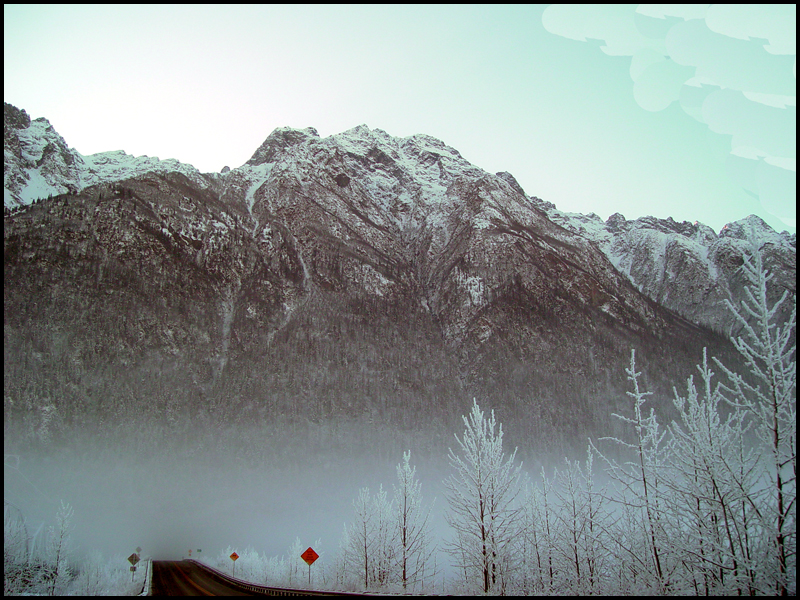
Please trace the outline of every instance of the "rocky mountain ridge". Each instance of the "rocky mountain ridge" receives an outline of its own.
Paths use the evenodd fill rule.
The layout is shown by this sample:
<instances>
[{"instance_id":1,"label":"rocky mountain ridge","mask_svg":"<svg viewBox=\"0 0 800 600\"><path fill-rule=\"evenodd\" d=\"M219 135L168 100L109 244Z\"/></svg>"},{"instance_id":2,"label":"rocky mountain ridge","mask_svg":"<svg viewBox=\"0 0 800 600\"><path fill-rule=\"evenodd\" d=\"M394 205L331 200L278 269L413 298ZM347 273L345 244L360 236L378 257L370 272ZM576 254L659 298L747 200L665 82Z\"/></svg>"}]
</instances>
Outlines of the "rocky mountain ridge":
<instances>
[{"instance_id":1,"label":"rocky mountain ridge","mask_svg":"<svg viewBox=\"0 0 800 600\"><path fill-rule=\"evenodd\" d=\"M752 240L756 241L762 251L766 267L774 273L773 294L776 300L785 288L796 293L796 234L778 233L755 215L727 224L718 234L702 223L677 222L670 218L643 217L635 220L627 220L619 213L611 215L605 222L595 214L584 215L562 212L549 202L539 202L552 221L594 242L622 274L651 299L695 322L728 334L739 329L725 301L730 300L737 306L742 297L744 282L739 268Z\"/></svg>"},{"instance_id":2,"label":"rocky mountain ridge","mask_svg":"<svg viewBox=\"0 0 800 600\"><path fill-rule=\"evenodd\" d=\"M150 172L166 173L171 172L180 172L201 187L207 184L196 168L173 159L162 161L155 157L132 157L121 150L104 152L86 156L69 147L45 117L31 120L26 111L4 102L4 208L9 209L28 205L36 200L70 192L76 192L91 186L118 181Z\"/></svg>"},{"instance_id":3,"label":"rocky mountain ridge","mask_svg":"<svg viewBox=\"0 0 800 600\"><path fill-rule=\"evenodd\" d=\"M6 195L20 201L26 174L70 190L31 207L7 211L4 230L6 418L32 437L49 428L92 427L97 423L134 418L156 424L176 438L202 427L217 432L228 426L251 447L290 433L322 448L347 440L371 447L380 439L389 452L392 440L417 435L419 444L439 444L475 395L499 410L528 448L583 446L587 432L614 433L612 417L626 403L624 370L633 346L666 415L672 385L690 374L703 346L729 359L732 350L723 337L668 310L645 293L637 263L652 256L643 249L625 265L616 235L644 227L608 220L605 234L576 229L579 217L559 220L554 208L526 194L509 173L490 174L466 162L457 151L424 134L399 139L364 125L324 139L313 129L275 129L245 165L222 173L202 174L186 166L171 170L164 160L151 169L146 161L116 154L118 169L95 170L92 179L51 128L6 104Z\"/></svg>"},{"instance_id":4,"label":"rocky mountain ridge","mask_svg":"<svg viewBox=\"0 0 800 600\"><path fill-rule=\"evenodd\" d=\"M559 211L553 204L530 197L551 221L595 243L617 269L650 298L699 324L726 332L737 327L725 304L726 299L736 300L743 285L736 273L752 230L766 251L768 268L776 272L780 288L795 290L796 273L796 235L776 232L754 215L727 225L717 234L707 225L646 217L628 221L617 212L604 222L595 214L584 215ZM172 159L164 161L146 156L133 157L120 150L85 156L70 148L47 120L42 118L31 121L26 112L6 103L4 107L6 125L5 134L4 200L6 209L27 205L39 198L81 190L94 185L114 183L149 173L181 173L202 190L212 186L229 196L244 193L248 211L252 212L256 191L269 177L276 158L292 146L310 141L321 142L315 129L277 128L243 166L217 174L202 174L193 167ZM416 172L411 177L407 166L403 179L388 185L380 172L371 173L369 193L385 202L388 194L395 205L395 212L416 219L420 210L406 190L397 195L393 189L426 173L411 166ZM461 161L451 171L472 172L476 169L461 158L457 151L428 136L418 135L404 141L404 149L416 143L416 153L426 152L425 144L430 144L436 154L437 168L442 169L441 156ZM427 177L416 190L414 200L441 197L443 190L437 187L436 178ZM362 126L333 137L343 150L369 128ZM510 173L496 173L520 195L528 196ZM373 133L385 141L393 138L377 128ZM414 204L413 214L407 211Z\"/></svg>"}]
</instances>

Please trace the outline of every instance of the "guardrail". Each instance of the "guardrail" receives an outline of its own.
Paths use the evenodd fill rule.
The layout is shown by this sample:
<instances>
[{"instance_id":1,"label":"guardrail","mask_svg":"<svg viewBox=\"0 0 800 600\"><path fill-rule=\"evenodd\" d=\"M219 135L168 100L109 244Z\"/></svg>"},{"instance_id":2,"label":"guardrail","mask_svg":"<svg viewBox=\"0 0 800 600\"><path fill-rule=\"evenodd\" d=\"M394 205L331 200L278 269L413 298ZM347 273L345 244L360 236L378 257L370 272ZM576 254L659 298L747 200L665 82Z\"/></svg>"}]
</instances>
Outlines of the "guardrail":
<instances>
[{"instance_id":1,"label":"guardrail","mask_svg":"<svg viewBox=\"0 0 800 600\"><path fill-rule=\"evenodd\" d=\"M145 563L145 567L146 571L145 578L143 585L142 591L139 596L152 596L152 559L147 558Z\"/></svg>"},{"instance_id":2,"label":"guardrail","mask_svg":"<svg viewBox=\"0 0 800 600\"><path fill-rule=\"evenodd\" d=\"M206 570L215 576L223 580L228 584L245 591L268 595L285 596L311 595L316 596L365 596L384 595L382 594L371 594L355 592L345 592L325 590L314 590L290 588L270 587L258 585L235 578L205 564L193 559L184 559Z\"/></svg>"}]
</instances>

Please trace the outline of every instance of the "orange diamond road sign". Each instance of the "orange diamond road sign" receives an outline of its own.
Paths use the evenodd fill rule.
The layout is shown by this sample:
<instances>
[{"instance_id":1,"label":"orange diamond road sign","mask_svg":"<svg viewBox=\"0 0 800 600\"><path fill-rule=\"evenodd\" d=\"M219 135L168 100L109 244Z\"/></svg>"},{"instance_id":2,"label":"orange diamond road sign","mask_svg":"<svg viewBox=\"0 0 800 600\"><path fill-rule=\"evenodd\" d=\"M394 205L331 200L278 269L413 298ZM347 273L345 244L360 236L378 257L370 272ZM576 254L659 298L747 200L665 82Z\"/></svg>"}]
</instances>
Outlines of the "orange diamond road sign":
<instances>
[{"instance_id":1,"label":"orange diamond road sign","mask_svg":"<svg viewBox=\"0 0 800 600\"><path fill-rule=\"evenodd\" d=\"M139 561L139 556L135 553L132 554L132 555L128 557L128 561L133 565L135 566Z\"/></svg>"},{"instance_id":2,"label":"orange diamond road sign","mask_svg":"<svg viewBox=\"0 0 800 600\"><path fill-rule=\"evenodd\" d=\"M230 556L231 560L236 561L239 557L237 553L235 552L233 552Z\"/></svg>"},{"instance_id":3,"label":"orange diamond road sign","mask_svg":"<svg viewBox=\"0 0 800 600\"><path fill-rule=\"evenodd\" d=\"M319 558L319 555L310 547L300 556L309 566Z\"/></svg>"}]
</instances>

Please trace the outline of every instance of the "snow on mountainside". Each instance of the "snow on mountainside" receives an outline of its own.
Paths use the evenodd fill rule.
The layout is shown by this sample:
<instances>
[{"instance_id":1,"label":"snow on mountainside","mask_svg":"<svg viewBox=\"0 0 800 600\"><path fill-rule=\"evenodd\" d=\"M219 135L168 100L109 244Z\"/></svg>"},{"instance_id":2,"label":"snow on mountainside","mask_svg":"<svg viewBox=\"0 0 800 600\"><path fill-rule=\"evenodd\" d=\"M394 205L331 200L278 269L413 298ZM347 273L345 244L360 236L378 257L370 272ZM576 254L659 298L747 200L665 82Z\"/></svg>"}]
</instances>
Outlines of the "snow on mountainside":
<instances>
[{"instance_id":1,"label":"snow on mountainside","mask_svg":"<svg viewBox=\"0 0 800 600\"><path fill-rule=\"evenodd\" d=\"M274 130L243 166L222 173L202 174L193 167L175 160L130 156L119 150L86 156L70 148L44 117L32 121L25 112L5 103L4 204L9 209L51 195L80 191L93 185L120 182L150 173L181 173L201 190L213 190L225 204L243 207L252 219L252 233L268 241L273 232L269 224L277 210L296 212L296 206L275 204L282 185L297 182L297 194L316 194L324 191L333 203L325 209L341 221L333 229L345 227L345 240L367 230L370 237L361 241L389 255L393 244L407 245L424 231L434 248L445 248L456 228L452 215L458 214L462 193L447 193L460 182L482 180L504 187L504 191L531 200L527 205L478 201L469 217L474 228L486 230L507 215L539 209L553 223L598 247L614 267L647 296L697 323L725 331L733 323L723 300L736 297L741 287L737 272L751 226L767 248L768 265L777 271L781 286L795 290L796 235L778 234L756 216L728 225L719 235L706 225L645 217L629 221L617 213L604 222L598 216L561 212L552 204L526 195L510 173L489 174L464 160L458 152L426 134L397 139L384 131L362 125L323 139L314 128L298 129L284 127ZM196 242L201 224L174 223L170 225ZM464 275L462 285L474 290L485 289L485 282L472 275ZM366 199L356 207L344 200L352 192Z\"/></svg>"},{"instance_id":2,"label":"snow on mountainside","mask_svg":"<svg viewBox=\"0 0 800 600\"><path fill-rule=\"evenodd\" d=\"M68 419L84 422L86 411L103 420L145 415L159 424L204 423L212 433L223 423L270 424L285 434L327 448L333 439L358 441L371 448L403 431L436 441L448 422L458 422L466 399L480 397L515 419L520 436L552 448L579 443L592 431L614 432L609 415L619 409L612 398L625 398L625 371L632 346L643 368L653 364L650 381L664 411L671 411L671 385L692 369L702 346L721 357L732 355L728 340L665 309L665 305L719 330L719 314L702 310L737 290L742 223L718 238L709 228L652 219L630 221L565 214L526 193L510 173L487 173L439 140L423 134L399 138L363 125L322 139L314 129L276 128L243 166L207 175L181 163L108 152L86 157L69 148L48 122L5 104L5 173L7 208L53 193L53 199L6 213L4 233L7 396L17 417L34 426L26 407L37 406L40 376ZM772 246L793 274L793 239ZM264 430L254 428L254 447Z\"/></svg>"},{"instance_id":3,"label":"snow on mountainside","mask_svg":"<svg viewBox=\"0 0 800 600\"><path fill-rule=\"evenodd\" d=\"M551 203L538 201L553 222L595 243L617 269L641 291L654 300L695 322L728 332L736 324L724 301L739 298L743 283L739 269L750 239L755 239L764 252L767 268L774 272L776 296L784 289L796 290L796 234L778 233L755 215L727 224L717 235L710 227L698 222L693 223L648 217L628 221L617 212L604 221L594 214L585 215L560 211Z\"/></svg>"},{"instance_id":4,"label":"snow on mountainside","mask_svg":"<svg viewBox=\"0 0 800 600\"><path fill-rule=\"evenodd\" d=\"M201 174L196 168L173 159L129 156L122 151L102 152L87 157L70 148L44 117L32 121L24 111L6 103L4 107L5 125L4 170L4 203L7 208L29 204L38 198L79 191L93 185L119 182L149 173L180 173L202 190L214 189L225 203L242 204L254 221L253 232L269 237L268 221L276 206L268 199L271 182L295 180L308 187L318 180L323 159L329 189L356 189L371 200L361 208L361 217L398 235L385 238L405 243L422 229L430 231L434 245L446 246L451 228L443 225L455 211L457 195L448 196L447 189L460 179L497 178L523 197L528 197L510 173L489 174L464 160L458 151L425 134L396 139L384 131L362 125L323 139L312 126L303 130L284 127L274 130L243 166L221 173ZM767 250L768 265L778 272L781 286L794 290L796 235L778 234L755 215L728 225L718 235L707 225L646 217L629 221L617 213L604 222L597 216L562 212L550 203L530 196L531 203L557 225L595 244L615 267L647 296L697 323L726 331L733 323L723 300L735 298L741 287L737 272L751 227ZM474 227L486 229L501 214L489 203L474 215ZM483 283L467 278L467 285L479 290ZM338 212L350 213L349 206Z\"/></svg>"},{"instance_id":5,"label":"snow on mountainside","mask_svg":"<svg viewBox=\"0 0 800 600\"><path fill-rule=\"evenodd\" d=\"M511 235L513 239L526 239L524 227L535 227L541 235L536 243L545 248L574 248L583 252L587 242L552 224L531 203L510 173L491 174L467 162L457 151L434 137L418 134L398 139L381 130L361 125L323 140L312 127L302 130L277 128L244 166L214 178L222 200L235 206L244 203L255 224L253 232L270 244L275 236L281 237L290 231L295 243L349 248L366 262L358 284L380 295L391 293L397 280L408 276L402 272L422 256L433 265L445 254L471 250L486 258L504 236ZM442 277L452 277L459 296L469 300L469 306L460 306L452 322L442 319L447 333L464 332L467 321L489 302L490 290L499 284L497 273L471 269L468 263L437 265ZM301 251L303 279L312 283L308 262L316 252L306 258ZM315 234L311 239L308 232L294 232L298 223L306 223ZM425 297L416 301L427 307L436 299ZM289 216L284 232L276 223ZM437 285L423 280L423 291ZM611 277L609 266L603 265L604 277ZM498 236L498 224L510 228ZM615 303L608 303L604 310L614 312Z\"/></svg>"},{"instance_id":6,"label":"snow on mountainside","mask_svg":"<svg viewBox=\"0 0 800 600\"><path fill-rule=\"evenodd\" d=\"M253 203L265 194L255 192L267 181L290 177L308 185L323 175L332 189L356 189L369 197L374 205L364 208L375 223L401 230L411 227L420 227L426 219L439 219L449 206L446 193L449 185L459 177L481 177L490 175L475 167L462 158L458 152L437 139L424 135L396 138L381 130L362 125L322 140L313 128L294 130L287 128L276 129L245 165L226 174L225 180L246 179ZM320 173L319 162L321 157L330 173Z\"/></svg>"},{"instance_id":7,"label":"snow on mountainside","mask_svg":"<svg viewBox=\"0 0 800 600\"><path fill-rule=\"evenodd\" d=\"M164 173L179 172L203 188L209 186L196 168L173 159L160 160L156 157L133 157L120 150L100 153L86 156L69 147L45 117L31 120L25 111L4 103L4 207L9 208L30 204L38 199L69 192L76 192L96 184L116 182L150 172Z\"/></svg>"}]
</instances>

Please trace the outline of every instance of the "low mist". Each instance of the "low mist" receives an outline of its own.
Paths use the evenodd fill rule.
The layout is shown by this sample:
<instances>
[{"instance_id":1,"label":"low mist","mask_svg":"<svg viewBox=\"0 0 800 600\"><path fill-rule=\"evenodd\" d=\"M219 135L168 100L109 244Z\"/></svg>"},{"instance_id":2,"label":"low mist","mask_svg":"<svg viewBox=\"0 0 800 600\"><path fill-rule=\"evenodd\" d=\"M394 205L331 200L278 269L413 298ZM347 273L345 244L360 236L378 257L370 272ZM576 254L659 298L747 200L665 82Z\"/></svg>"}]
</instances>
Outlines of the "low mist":
<instances>
[{"instance_id":1,"label":"low mist","mask_svg":"<svg viewBox=\"0 0 800 600\"><path fill-rule=\"evenodd\" d=\"M209 559L228 547L240 550L250 547L267 556L283 555L298 536L304 548L320 540L315 549L324 560L332 558L338 548L344 525L353 521L353 500L362 486L375 493L381 484L391 494L402 452L392 458L358 447L328 451L310 448L301 442L281 441L276 448L260 448L261 460L248 456L233 443L229 452L188 450L178 444L154 451L131 452L122 435L118 447L104 440L101 446L86 436L76 436L66 441L38 447L7 443L4 476L4 497L7 505L24 517L30 534L40 540L53 522L61 500L73 506L72 556L78 562L92 551L124 558L141 546L143 555L158 560L175 560L198 554ZM440 539L447 532L442 515L446 506L441 483L447 472L445 453L418 455L412 446L411 460L421 481L424 504L428 506L436 499L432 513L435 536Z\"/></svg>"}]
</instances>

